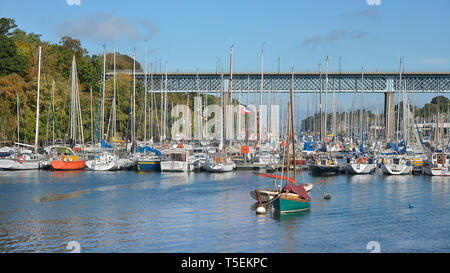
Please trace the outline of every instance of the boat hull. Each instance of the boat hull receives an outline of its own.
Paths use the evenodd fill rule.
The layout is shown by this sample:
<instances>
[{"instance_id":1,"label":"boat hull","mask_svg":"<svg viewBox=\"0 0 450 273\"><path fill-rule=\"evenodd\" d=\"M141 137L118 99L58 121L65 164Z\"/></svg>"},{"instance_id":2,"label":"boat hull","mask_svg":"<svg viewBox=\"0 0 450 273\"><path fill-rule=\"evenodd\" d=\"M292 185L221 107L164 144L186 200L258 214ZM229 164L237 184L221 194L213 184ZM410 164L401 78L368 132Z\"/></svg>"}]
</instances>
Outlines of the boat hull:
<instances>
[{"instance_id":1,"label":"boat hull","mask_svg":"<svg viewBox=\"0 0 450 273\"><path fill-rule=\"evenodd\" d=\"M273 202L273 203L275 211L282 213L288 213L305 211L310 209L311 201L309 201L302 199L295 195L291 194L280 194L282 195Z\"/></svg>"},{"instance_id":2,"label":"boat hull","mask_svg":"<svg viewBox=\"0 0 450 273\"><path fill-rule=\"evenodd\" d=\"M185 162L169 161L165 161L160 163L160 167L162 172L189 172L193 171L194 167L193 165Z\"/></svg>"},{"instance_id":3,"label":"boat hull","mask_svg":"<svg viewBox=\"0 0 450 273\"><path fill-rule=\"evenodd\" d=\"M104 162L97 162L93 160L91 161L86 161L86 167L91 170L96 171L102 171L117 170L118 168L115 162L108 162L110 163Z\"/></svg>"},{"instance_id":4,"label":"boat hull","mask_svg":"<svg viewBox=\"0 0 450 273\"><path fill-rule=\"evenodd\" d=\"M396 165L386 165L382 164L381 167L383 173L387 175L404 175L409 174L411 170L411 166L405 165L400 165L402 166Z\"/></svg>"},{"instance_id":5,"label":"boat hull","mask_svg":"<svg viewBox=\"0 0 450 273\"><path fill-rule=\"evenodd\" d=\"M29 170L40 169L41 165L39 160L25 160L25 161L21 163L16 160L12 159L3 159L0 165L0 169L11 170Z\"/></svg>"},{"instance_id":6,"label":"boat hull","mask_svg":"<svg viewBox=\"0 0 450 273\"><path fill-rule=\"evenodd\" d=\"M279 194L279 192L272 190L258 190L260 198L262 203L266 203L270 201ZM256 190L250 192L251 197L257 201L259 201L258 194L256 191Z\"/></svg>"},{"instance_id":7,"label":"boat hull","mask_svg":"<svg viewBox=\"0 0 450 273\"><path fill-rule=\"evenodd\" d=\"M161 169L160 161L152 160L146 161L148 160L138 160L136 165L137 171L160 171Z\"/></svg>"},{"instance_id":8,"label":"boat hull","mask_svg":"<svg viewBox=\"0 0 450 273\"><path fill-rule=\"evenodd\" d=\"M205 170L209 172L229 172L233 171L234 167L234 164L222 164L208 163L206 164L205 165Z\"/></svg>"},{"instance_id":9,"label":"boat hull","mask_svg":"<svg viewBox=\"0 0 450 273\"><path fill-rule=\"evenodd\" d=\"M440 168L431 168L427 167L425 168L424 169L424 173L428 175L435 176L450 176L450 167L446 168L438 167Z\"/></svg>"},{"instance_id":10,"label":"boat hull","mask_svg":"<svg viewBox=\"0 0 450 273\"><path fill-rule=\"evenodd\" d=\"M257 194L256 190L250 192L251 197L255 200L259 202L258 194L258 192L262 203L266 203L269 202L279 194L279 191L277 191L273 189L267 188L263 189L259 189ZM309 194L313 187L313 184L304 184L305 191Z\"/></svg>"},{"instance_id":11,"label":"boat hull","mask_svg":"<svg viewBox=\"0 0 450 273\"><path fill-rule=\"evenodd\" d=\"M338 174L339 172L339 166L330 166L314 165L310 165L310 169L313 174L328 175Z\"/></svg>"},{"instance_id":12,"label":"boat hull","mask_svg":"<svg viewBox=\"0 0 450 273\"><path fill-rule=\"evenodd\" d=\"M67 161L55 160L56 161L51 161L51 166L53 170L77 170L84 169L86 166L86 161L84 160L71 161Z\"/></svg>"},{"instance_id":13,"label":"boat hull","mask_svg":"<svg viewBox=\"0 0 450 273\"><path fill-rule=\"evenodd\" d=\"M375 171L376 165L374 164L362 164L352 163L350 164L349 164L347 169L350 174L369 174Z\"/></svg>"}]
</instances>

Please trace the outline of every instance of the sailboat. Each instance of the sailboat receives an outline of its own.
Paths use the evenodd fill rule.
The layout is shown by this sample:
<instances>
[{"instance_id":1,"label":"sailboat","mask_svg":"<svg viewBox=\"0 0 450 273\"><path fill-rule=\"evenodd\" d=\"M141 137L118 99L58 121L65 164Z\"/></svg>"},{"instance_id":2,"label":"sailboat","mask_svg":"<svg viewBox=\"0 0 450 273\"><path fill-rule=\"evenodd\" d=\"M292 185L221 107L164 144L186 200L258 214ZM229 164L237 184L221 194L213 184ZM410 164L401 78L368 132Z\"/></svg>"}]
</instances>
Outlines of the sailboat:
<instances>
[{"instance_id":1,"label":"sailboat","mask_svg":"<svg viewBox=\"0 0 450 273\"><path fill-rule=\"evenodd\" d=\"M354 156L356 157L348 158L347 159L347 169L348 173L353 174L369 174L374 172L376 168L376 164L373 158L372 158L367 154L363 153L359 153Z\"/></svg>"},{"instance_id":2,"label":"sailboat","mask_svg":"<svg viewBox=\"0 0 450 273\"><path fill-rule=\"evenodd\" d=\"M437 176L450 176L450 154L442 151L443 152L436 152L432 153L429 157L424 163L424 173L428 175Z\"/></svg>"},{"instance_id":3,"label":"sailboat","mask_svg":"<svg viewBox=\"0 0 450 273\"><path fill-rule=\"evenodd\" d=\"M160 160L161 153L159 150L152 148L148 146L139 147L138 148L134 156L136 160L136 170L140 172L143 171L160 171L160 164L161 158ZM147 109L147 74L148 63L147 59L148 53L148 47L146 42L146 61L145 70L144 89L145 87L144 94L144 113L147 113L146 109ZM146 142L146 135L147 121L146 114L144 114L144 145Z\"/></svg>"},{"instance_id":4,"label":"sailboat","mask_svg":"<svg viewBox=\"0 0 450 273\"><path fill-rule=\"evenodd\" d=\"M211 172L228 172L232 171L235 167L235 163L233 161L227 154L223 152L218 152L220 153L215 153L211 155L209 155L205 163L204 167L206 171Z\"/></svg>"},{"instance_id":5,"label":"sailboat","mask_svg":"<svg viewBox=\"0 0 450 273\"><path fill-rule=\"evenodd\" d=\"M100 155L95 156L94 159L86 161L86 167L91 170L98 171L118 170L119 166L116 164L117 158L115 155L107 151L103 151Z\"/></svg>"},{"instance_id":6,"label":"sailboat","mask_svg":"<svg viewBox=\"0 0 450 273\"><path fill-rule=\"evenodd\" d=\"M31 170L43 168L45 167L45 156L37 153L33 153L29 150L18 149L13 151L13 153L6 157L0 159L0 169L9 170Z\"/></svg>"},{"instance_id":7,"label":"sailboat","mask_svg":"<svg viewBox=\"0 0 450 273\"><path fill-rule=\"evenodd\" d=\"M138 147L136 155L137 159L136 167L137 171L160 171L161 153L159 150L146 146L144 147Z\"/></svg>"},{"instance_id":8,"label":"sailboat","mask_svg":"<svg viewBox=\"0 0 450 273\"><path fill-rule=\"evenodd\" d=\"M76 152L73 151L70 147L62 146L52 147L52 154L50 155L51 161L50 163L53 170L77 170L84 169L86 165L85 160L81 160Z\"/></svg>"},{"instance_id":9,"label":"sailboat","mask_svg":"<svg viewBox=\"0 0 450 273\"><path fill-rule=\"evenodd\" d=\"M403 149L399 151L398 147L399 145L400 117L400 104L399 102L397 113L397 130L396 143L394 149L396 152L383 158L382 159L381 169L384 174L389 175L405 175L411 173L412 169L411 163L409 159L410 159L406 154L406 145L405 143ZM400 61L399 78L399 88L402 88L403 96L405 91L402 86L403 59L401 57ZM403 106L405 112L406 108L406 101L404 95L403 97ZM406 121L406 116L404 113L404 118ZM405 138L406 134L404 133L403 137Z\"/></svg>"},{"instance_id":10,"label":"sailboat","mask_svg":"<svg viewBox=\"0 0 450 273\"><path fill-rule=\"evenodd\" d=\"M79 126L79 136L84 147L82 124L81 109L77 79L75 56L73 56L72 69L72 80L71 111L71 115L70 119L71 123L70 132L71 139L74 143L76 141L77 129L77 123ZM50 163L53 170L77 170L84 169L86 165L86 160L82 159L69 147L60 147L55 150L57 151L56 155L52 158Z\"/></svg>"},{"instance_id":11,"label":"sailboat","mask_svg":"<svg viewBox=\"0 0 450 273\"><path fill-rule=\"evenodd\" d=\"M290 101L288 107L290 114L290 119L288 118L288 128L290 123L292 135L288 129L287 154L288 158L287 163L287 172L286 179L280 179L280 181L286 180L285 186L281 190L280 194L274 199L273 204L275 211L282 213L286 213L304 211L310 209L311 199L305 188L303 184L296 184L296 163L293 164L294 168L293 173L294 176L292 180L289 177L289 150L290 142L292 142L293 156L293 160L295 163L295 141L294 137L295 133L294 129L293 100L293 90L294 89L290 88Z\"/></svg>"},{"instance_id":12,"label":"sailboat","mask_svg":"<svg viewBox=\"0 0 450 273\"><path fill-rule=\"evenodd\" d=\"M436 146L434 152L429 154L427 158L424 163L424 173L428 175L437 176L450 176L450 154L446 148L447 147L443 147L443 149L438 149L440 140L439 136L440 132L439 127L440 117L439 113L440 111L439 107L440 103L439 96L439 84L438 86L438 98L437 102L438 106L437 112L438 110L436 125L437 130L435 132L435 137L436 141L435 142Z\"/></svg>"},{"instance_id":13,"label":"sailboat","mask_svg":"<svg viewBox=\"0 0 450 273\"><path fill-rule=\"evenodd\" d=\"M408 164L408 159L406 156L398 155L391 155L393 156L388 156L382 159L381 169L384 174L391 175L405 175L410 173L412 169L412 168L411 164Z\"/></svg>"},{"instance_id":14,"label":"sailboat","mask_svg":"<svg viewBox=\"0 0 450 273\"><path fill-rule=\"evenodd\" d=\"M29 146L35 148L33 153L31 150L15 149L13 153L9 156L1 159L0 168L7 170L30 170L43 168L46 164L45 156L38 153L38 146L39 124L39 104L40 84L41 62L41 46L39 46L38 67L37 91L36 112L36 121L35 142L35 146ZM16 144L21 145L28 146L30 145L20 144L18 139ZM19 120L16 121L19 123Z\"/></svg>"},{"instance_id":15,"label":"sailboat","mask_svg":"<svg viewBox=\"0 0 450 273\"><path fill-rule=\"evenodd\" d=\"M314 174L319 175L331 175L338 174L340 170L336 157L334 156L330 153L314 153L314 158L311 163L309 167L310 171Z\"/></svg>"},{"instance_id":16,"label":"sailboat","mask_svg":"<svg viewBox=\"0 0 450 273\"><path fill-rule=\"evenodd\" d=\"M273 187L271 188L262 188L256 189L250 192L251 197L257 201L261 201L262 203L266 203L270 202L281 193L281 188L279 187ZM288 178L282 176L269 174L259 173L255 173L256 176L268 177L276 179L280 179L285 180ZM310 184L303 184L305 191L309 194L310 192L313 188L313 184L309 183ZM293 178L289 178L290 181L293 182Z\"/></svg>"},{"instance_id":17,"label":"sailboat","mask_svg":"<svg viewBox=\"0 0 450 273\"><path fill-rule=\"evenodd\" d=\"M376 164L373 158L364 152L364 120L363 105L364 83L364 68L362 68L362 87L360 112L361 118L360 117L361 123L361 129L360 138L361 136L360 152L353 157L347 159L347 169L348 173L353 174L369 174L374 172L376 168Z\"/></svg>"},{"instance_id":18,"label":"sailboat","mask_svg":"<svg viewBox=\"0 0 450 273\"><path fill-rule=\"evenodd\" d=\"M226 153L226 148L222 148L218 153L208 154L204 167L206 171L211 172L231 172L236 166L234 162L230 156ZM230 59L230 76L228 88L227 102L226 105L230 105L231 103L230 93L232 89L232 85L233 51L233 46L231 46ZM231 117L231 113L225 110L225 131L224 129L225 135L225 144L221 143L220 147L226 146L226 140L227 124L226 120Z\"/></svg>"}]
</instances>

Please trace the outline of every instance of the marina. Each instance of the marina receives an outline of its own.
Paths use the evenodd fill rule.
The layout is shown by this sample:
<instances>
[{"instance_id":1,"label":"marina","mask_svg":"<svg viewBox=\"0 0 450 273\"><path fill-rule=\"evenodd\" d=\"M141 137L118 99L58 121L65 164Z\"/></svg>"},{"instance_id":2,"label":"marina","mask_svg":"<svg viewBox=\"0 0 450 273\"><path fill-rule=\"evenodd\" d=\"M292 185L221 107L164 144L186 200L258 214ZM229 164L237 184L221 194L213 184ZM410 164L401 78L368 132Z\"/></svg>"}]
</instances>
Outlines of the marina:
<instances>
[{"instance_id":1,"label":"marina","mask_svg":"<svg viewBox=\"0 0 450 273\"><path fill-rule=\"evenodd\" d=\"M0 10L0 253L21 253L207 253L450 253L450 82L448 36L435 33L438 18L445 18L449 3L439 1L433 9L412 1L407 9L397 2L382 5L380 0L360 0L365 9L355 11L351 2L337 6L332 0L324 9L315 2L295 1L281 8L269 1L261 5L259 16L246 10L248 3L234 2L220 7L218 3L179 2L175 5L181 12L160 2L135 4L64 1L64 8L44 1L41 6L29 3L42 16L50 9L59 23L36 24L37 17L7 2L11 16ZM182 268L199 267L205 260L212 271L216 260L184 256ZM424 14L425 22L417 21L409 8ZM272 265L276 261L260 256L254 258ZM228 16L222 17L210 10L220 10ZM234 5L242 7L233 11L223 11ZM406 40L409 30L418 34ZM405 31L401 36L391 26ZM260 264L260 269L276 270Z\"/></svg>"}]
</instances>

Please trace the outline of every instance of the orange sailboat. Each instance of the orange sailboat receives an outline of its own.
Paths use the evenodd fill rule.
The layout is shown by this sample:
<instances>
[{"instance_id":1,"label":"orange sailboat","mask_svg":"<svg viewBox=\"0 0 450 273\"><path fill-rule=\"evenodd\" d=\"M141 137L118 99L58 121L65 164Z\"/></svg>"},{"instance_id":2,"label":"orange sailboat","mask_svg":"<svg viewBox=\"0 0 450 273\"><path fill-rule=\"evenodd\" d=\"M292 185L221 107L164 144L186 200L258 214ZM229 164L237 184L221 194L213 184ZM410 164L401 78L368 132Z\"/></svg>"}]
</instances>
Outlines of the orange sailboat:
<instances>
[{"instance_id":1,"label":"orange sailboat","mask_svg":"<svg viewBox=\"0 0 450 273\"><path fill-rule=\"evenodd\" d=\"M58 154L56 158L50 162L52 170L77 170L84 169L86 165L84 160L80 160L78 156L71 148L67 147L56 147L57 154Z\"/></svg>"},{"instance_id":2,"label":"orange sailboat","mask_svg":"<svg viewBox=\"0 0 450 273\"><path fill-rule=\"evenodd\" d=\"M81 109L79 93L77 81L78 80L75 60L75 56L73 56L72 67L72 71L71 75L72 85L70 120L70 139L73 144L77 138L77 127L79 131L78 136L80 139L80 143L82 143L82 147L84 147L83 125L82 122ZM61 146L57 147L53 147L51 151L51 156L50 165L53 170L79 170L85 168L86 164L86 160L80 160L78 155L70 148L65 146ZM78 146L75 150L79 149Z\"/></svg>"}]
</instances>

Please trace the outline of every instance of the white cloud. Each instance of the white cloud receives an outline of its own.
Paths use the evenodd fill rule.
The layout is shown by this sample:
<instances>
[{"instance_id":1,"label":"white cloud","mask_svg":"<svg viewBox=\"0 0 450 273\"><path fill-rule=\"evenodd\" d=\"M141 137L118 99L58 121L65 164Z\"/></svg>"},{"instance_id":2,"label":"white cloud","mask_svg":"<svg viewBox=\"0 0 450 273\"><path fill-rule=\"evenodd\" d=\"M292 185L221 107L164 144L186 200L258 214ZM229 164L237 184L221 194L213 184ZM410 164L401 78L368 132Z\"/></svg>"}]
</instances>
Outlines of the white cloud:
<instances>
[{"instance_id":1,"label":"white cloud","mask_svg":"<svg viewBox=\"0 0 450 273\"><path fill-rule=\"evenodd\" d=\"M381 5L381 0L366 0L367 4L370 6L372 6L377 5L377 6Z\"/></svg>"},{"instance_id":2,"label":"white cloud","mask_svg":"<svg viewBox=\"0 0 450 273\"><path fill-rule=\"evenodd\" d=\"M81 0L66 0L67 4L73 6L73 5L77 5L80 6L81 4Z\"/></svg>"},{"instance_id":3,"label":"white cloud","mask_svg":"<svg viewBox=\"0 0 450 273\"><path fill-rule=\"evenodd\" d=\"M341 40L350 40L363 39L367 38L368 34L367 32L363 31L349 31L342 29L337 29L331 31L325 35L318 35L311 37L308 39L304 40L303 44L304 46L311 45L312 45L313 48L324 42L332 43L333 42Z\"/></svg>"},{"instance_id":4,"label":"white cloud","mask_svg":"<svg viewBox=\"0 0 450 273\"><path fill-rule=\"evenodd\" d=\"M59 23L56 27L57 34L61 36L70 36L79 39L85 39L91 41L99 41L104 42L113 41L117 39L125 38L129 41L135 41L142 38L149 39L158 32L158 27L150 23L148 19L144 19L134 18L135 19L123 18L113 11L105 13L100 13L69 19Z\"/></svg>"}]
</instances>

